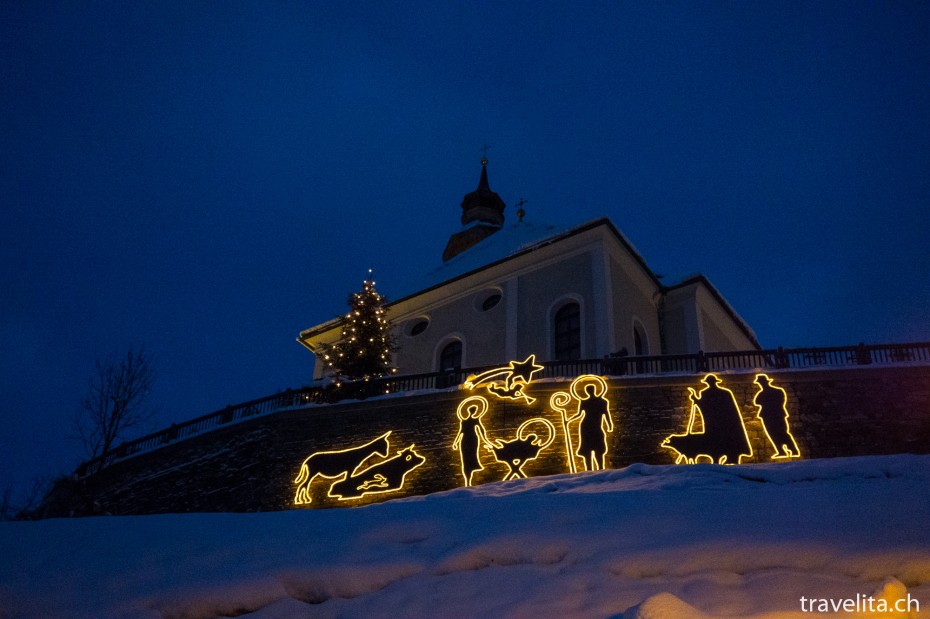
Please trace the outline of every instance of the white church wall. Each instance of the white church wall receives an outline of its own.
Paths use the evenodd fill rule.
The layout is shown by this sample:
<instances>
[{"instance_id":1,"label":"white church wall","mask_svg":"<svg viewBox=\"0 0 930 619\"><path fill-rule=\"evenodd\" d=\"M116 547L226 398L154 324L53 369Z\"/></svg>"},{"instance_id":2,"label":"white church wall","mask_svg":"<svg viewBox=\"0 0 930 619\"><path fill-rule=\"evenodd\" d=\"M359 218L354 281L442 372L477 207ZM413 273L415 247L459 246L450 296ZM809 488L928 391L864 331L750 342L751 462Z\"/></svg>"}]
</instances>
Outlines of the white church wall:
<instances>
[{"instance_id":1,"label":"white church wall","mask_svg":"<svg viewBox=\"0 0 930 619\"><path fill-rule=\"evenodd\" d=\"M755 345L740 327L727 310L704 285L699 285L696 291L696 302L699 312L702 335L702 349L708 352L754 349Z\"/></svg>"},{"instance_id":2,"label":"white church wall","mask_svg":"<svg viewBox=\"0 0 930 619\"><path fill-rule=\"evenodd\" d=\"M535 353L540 360L552 360L554 356L554 345L552 341L553 319L555 312L566 303L574 301L579 303L581 312L581 357L591 356L597 348L597 334L592 276L592 251L567 255L556 261L521 275L519 281L517 357Z\"/></svg>"},{"instance_id":3,"label":"white church wall","mask_svg":"<svg viewBox=\"0 0 930 619\"><path fill-rule=\"evenodd\" d=\"M453 339L458 339L463 342L462 366L477 366L496 363L505 355L506 311L506 299L503 287L491 285L479 285L465 289L457 296L448 298L445 303L409 308L416 311L405 312L400 321L395 321L399 349L395 357L395 364L401 374L424 373L437 371L439 348ZM501 302L486 311L480 305L488 296L496 293L502 295ZM425 318L430 322L422 333L411 335L409 326Z\"/></svg>"},{"instance_id":4,"label":"white church wall","mask_svg":"<svg viewBox=\"0 0 930 619\"><path fill-rule=\"evenodd\" d=\"M684 354L693 353L702 349L701 335L695 298L697 283L674 289L668 292L665 297L662 326L664 333L665 354Z\"/></svg>"},{"instance_id":5,"label":"white church wall","mask_svg":"<svg viewBox=\"0 0 930 619\"><path fill-rule=\"evenodd\" d=\"M614 252L610 262L611 278L612 307L615 333L614 346L609 352L615 352L625 348L630 355L635 354L634 333L634 320L640 324L643 330L648 347L647 354L659 354L660 330L657 309L654 300L659 293L658 288L651 280L640 273L628 263L633 261Z\"/></svg>"},{"instance_id":6,"label":"white church wall","mask_svg":"<svg viewBox=\"0 0 930 619\"><path fill-rule=\"evenodd\" d=\"M395 364L401 374L437 372L441 345L456 338L463 342L462 367L478 367L535 354L540 361L554 359L554 315L565 302L574 301L581 307L581 357L597 358L625 348L629 354L636 354L635 329L640 328L646 354L682 354L700 351L753 349L756 343L706 281L701 276L663 294L659 283L627 242L619 239L608 221L553 240L523 247L523 252L391 304L388 317L394 324L399 349L395 356ZM302 340L312 349L320 342L333 342L341 335L338 327L326 324L306 332ZM482 309L482 301L492 294L502 295L496 306ZM428 320L428 326L419 333L411 333L411 327L420 320ZM316 362L314 377L319 378L324 372L323 363Z\"/></svg>"}]
</instances>

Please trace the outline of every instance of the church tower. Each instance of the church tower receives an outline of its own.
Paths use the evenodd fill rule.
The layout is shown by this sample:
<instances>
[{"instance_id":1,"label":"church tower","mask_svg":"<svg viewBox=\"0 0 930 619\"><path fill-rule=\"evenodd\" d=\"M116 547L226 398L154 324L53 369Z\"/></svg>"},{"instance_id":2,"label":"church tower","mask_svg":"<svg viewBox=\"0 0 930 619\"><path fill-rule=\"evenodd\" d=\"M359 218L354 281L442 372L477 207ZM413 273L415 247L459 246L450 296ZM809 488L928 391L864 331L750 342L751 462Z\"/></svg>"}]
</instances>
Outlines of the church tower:
<instances>
[{"instance_id":1,"label":"church tower","mask_svg":"<svg viewBox=\"0 0 930 619\"><path fill-rule=\"evenodd\" d=\"M489 236L500 230L503 225L505 204L498 194L492 191L489 186L487 174L487 158L481 160L482 168L479 183L476 190L465 195L461 204L462 212L461 221L464 228L451 236L443 253L442 258L444 262L463 252Z\"/></svg>"}]
</instances>

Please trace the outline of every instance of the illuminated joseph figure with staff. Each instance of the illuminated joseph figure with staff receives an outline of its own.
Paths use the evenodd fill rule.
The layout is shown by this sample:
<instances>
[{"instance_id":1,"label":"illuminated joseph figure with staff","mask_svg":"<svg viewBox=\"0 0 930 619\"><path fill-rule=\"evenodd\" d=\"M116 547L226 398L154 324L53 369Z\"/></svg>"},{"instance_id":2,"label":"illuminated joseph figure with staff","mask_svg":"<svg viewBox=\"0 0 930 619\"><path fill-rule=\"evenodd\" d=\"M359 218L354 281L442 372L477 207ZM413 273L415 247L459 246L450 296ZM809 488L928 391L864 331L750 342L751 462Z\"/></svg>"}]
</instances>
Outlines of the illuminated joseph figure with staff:
<instances>
[{"instance_id":1,"label":"illuminated joseph figure with staff","mask_svg":"<svg viewBox=\"0 0 930 619\"><path fill-rule=\"evenodd\" d=\"M604 397L607 391L607 383L602 377L591 375L584 375L574 380L570 388L572 398L578 402L576 413L568 418L564 408L570 401L564 392L553 394L550 402L553 408L562 413L569 463L571 472L576 472L575 456L581 457L585 470L593 471L606 468L606 455L608 451L607 436L615 428L610 414L609 401ZM577 441L571 441L570 423L578 421Z\"/></svg>"}]
</instances>

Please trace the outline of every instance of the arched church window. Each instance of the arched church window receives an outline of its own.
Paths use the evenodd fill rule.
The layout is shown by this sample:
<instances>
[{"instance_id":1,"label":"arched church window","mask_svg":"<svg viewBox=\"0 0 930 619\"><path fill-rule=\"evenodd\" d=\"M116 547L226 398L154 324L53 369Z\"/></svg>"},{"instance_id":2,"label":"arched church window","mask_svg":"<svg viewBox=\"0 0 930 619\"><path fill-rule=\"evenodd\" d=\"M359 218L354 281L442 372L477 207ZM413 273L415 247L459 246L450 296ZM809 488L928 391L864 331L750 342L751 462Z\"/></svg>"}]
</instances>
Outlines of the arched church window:
<instances>
[{"instance_id":1,"label":"arched church window","mask_svg":"<svg viewBox=\"0 0 930 619\"><path fill-rule=\"evenodd\" d=\"M580 359L581 355L580 307L578 303L572 302L560 308L554 316L554 356L556 361L568 361Z\"/></svg>"},{"instance_id":2,"label":"arched church window","mask_svg":"<svg viewBox=\"0 0 930 619\"><path fill-rule=\"evenodd\" d=\"M440 354L439 365L439 371L457 370L461 368L462 362L462 341L455 340L448 343L442 350Z\"/></svg>"},{"instance_id":3,"label":"arched church window","mask_svg":"<svg viewBox=\"0 0 930 619\"><path fill-rule=\"evenodd\" d=\"M633 328L634 344L634 356L643 356L649 354L648 345L644 330L642 326L639 322L634 320Z\"/></svg>"}]
</instances>

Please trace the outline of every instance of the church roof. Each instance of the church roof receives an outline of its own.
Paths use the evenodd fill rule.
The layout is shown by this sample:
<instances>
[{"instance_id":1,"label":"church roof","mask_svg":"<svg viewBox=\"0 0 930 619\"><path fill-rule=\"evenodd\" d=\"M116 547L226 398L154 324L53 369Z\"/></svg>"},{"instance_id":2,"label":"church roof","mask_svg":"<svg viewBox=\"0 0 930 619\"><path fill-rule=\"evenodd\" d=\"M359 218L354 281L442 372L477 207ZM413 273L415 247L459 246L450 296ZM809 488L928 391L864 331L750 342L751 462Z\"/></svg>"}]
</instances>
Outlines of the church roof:
<instances>
[{"instance_id":1,"label":"church roof","mask_svg":"<svg viewBox=\"0 0 930 619\"><path fill-rule=\"evenodd\" d=\"M393 305L499 264L601 226L605 227L639 264L645 273L663 293L700 283L705 287L757 347L759 346L753 331L705 276L698 274L689 276L671 286L662 284L630 241L613 224L608 218L598 218L575 226L547 224L524 221L502 227L498 232L488 237L425 274L409 282L388 305ZM324 332L334 327L340 319L334 319L302 332L300 339Z\"/></svg>"},{"instance_id":2,"label":"church roof","mask_svg":"<svg viewBox=\"0 0 930 619\"><path fill-rule=\"evenodd\" d=\"M612 223L608 218L599 218L574 226L537 223L526 221L504 226L500 231L484 239L479 243L437 267L409 286L406 294L396 297L398 301L408 298L498 264L516 257L600 226L606 226L626 248L658 286L662 286L633 245Z\"/></svg>"},{"instance_id":3,"label":"church roof","mask_svg":"<svg viewBox=\"0 0 930 619\"><path fill-rule=\"evenodd\" d=\"M744 332L744 333L755 346L758 350L762 348L758 341L755 333L745 320L740 316L732 306L706 276L702 274L697 273L686 276L676 283L668 286L664 286L664 292L667 293L678 289L682 289L699 284L704 286L707 291L714 297L724 310Z\"/></svg>"},{"instance_id":4,"label":"church roof","mask_svg":"<svg viewBox=\"0 0 930 619\"><path fill-rule=\"evenodd\" d=\"M754 332L705 275L693 274L670 286L662 283L648 266L637 249L613 224L608 218L599 218L574 226L522 222L503 227L500 231L444 263L425 275L395 302L402 301L506 261L600 226L605 226L639 264L643 270L663 293L701 283L719 303L757 348L761 348Z\"/></svg>"}]
</instances>

